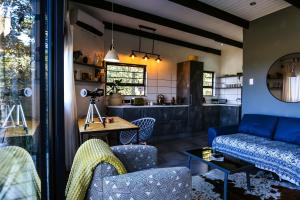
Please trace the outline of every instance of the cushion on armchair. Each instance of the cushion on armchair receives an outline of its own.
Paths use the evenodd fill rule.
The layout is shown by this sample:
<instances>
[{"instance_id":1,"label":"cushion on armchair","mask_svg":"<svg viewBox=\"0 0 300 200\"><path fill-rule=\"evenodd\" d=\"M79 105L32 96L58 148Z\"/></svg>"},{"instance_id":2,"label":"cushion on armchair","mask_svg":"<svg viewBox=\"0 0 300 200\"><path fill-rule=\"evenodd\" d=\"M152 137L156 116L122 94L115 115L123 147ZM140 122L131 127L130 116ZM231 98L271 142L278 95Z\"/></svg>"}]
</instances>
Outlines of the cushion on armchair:
<instances>
[{"instance_id":1,"label":"cushion on armchair","mask_svg":"<svg viewBox=\"0 0 300 200\"><path fill-rule=\"evenodd\" d=\"M239 132L262 137L268 138L272 138L276 125L277 125L278 117L274 116L263 115L253 114L245 114L240 124L239 128Z\"/></svg>"},{"instance_id":2,"label":"cushion on armchair","mask_svg":"<svg viewBox=\"0 0 300 200\"><path fill-rule=\"evenodd\" d=\"M274 140L276 140L300 145L300 118L296 118L281 117L279 120L277 128L274 136Z\"/></svg>"}]
</instances>

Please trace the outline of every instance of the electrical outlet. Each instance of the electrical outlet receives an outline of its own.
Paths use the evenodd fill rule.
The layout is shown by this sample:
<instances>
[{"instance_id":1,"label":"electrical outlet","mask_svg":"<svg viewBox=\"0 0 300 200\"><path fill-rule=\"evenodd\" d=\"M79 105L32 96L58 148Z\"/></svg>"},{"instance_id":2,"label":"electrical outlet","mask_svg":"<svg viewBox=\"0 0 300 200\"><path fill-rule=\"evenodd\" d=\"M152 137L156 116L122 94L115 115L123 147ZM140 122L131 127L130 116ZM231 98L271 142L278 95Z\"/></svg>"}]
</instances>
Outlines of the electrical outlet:
<instances>
[{"instance_id":1,"label":"electrical outlet","mask_svg":"<svg viewBox=\"0 0 300 200\"><path fill-rule=\"evenodd\" d=\"M249 85L254 85L254 80L255 79L251 78L249 80Z\"/></svg>"}]
</instances>

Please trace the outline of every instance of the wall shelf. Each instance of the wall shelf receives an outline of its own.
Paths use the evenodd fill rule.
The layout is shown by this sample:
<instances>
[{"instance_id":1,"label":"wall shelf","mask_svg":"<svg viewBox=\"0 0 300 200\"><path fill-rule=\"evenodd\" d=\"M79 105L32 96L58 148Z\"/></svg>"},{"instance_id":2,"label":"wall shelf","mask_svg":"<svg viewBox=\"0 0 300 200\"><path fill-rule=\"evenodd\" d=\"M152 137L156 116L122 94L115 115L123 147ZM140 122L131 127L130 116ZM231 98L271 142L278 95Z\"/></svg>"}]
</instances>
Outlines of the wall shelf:
<instances>
[{"instance_id":1,"label":"wall shelf","mask_svg":"<svg viewBox=\"0 0 300 200\"><path fill-rule=\"evenodd\" d=\"M218 87L215 89L242 89L242 87Z\"/></svg>"},{"instance_id":2,"label":"wall shelf","mask_svg":"<svg viewBox=\"0 0 300 200\"><path fill-rule=\"evenodd\" d=\"M101 66L97 66L92 64L88 64L77 62L72 62L75 64L84 66L97 69L105 69L105 67Z\"/></svg>"},{"instance_id":3,"label":"wall shelf","mask_svg":"<svg viewBox=\"0 0 300 200\"><path fill-rule=\"evenodd\" d=\"M217 77L215 77L221 79L222 78L226 78L239 77L243 77L243 74L239 75L225 75Z\"/></svg>"},{"instance_id":4,"label":"wall shelf","mask_svg":"<svg viewBox=\"0 0 300 200\"><path fill-rule=\"evenodd\" d=\"M95 83L101 84L105 84L103 82L90 80L75 80L75 82L79 82L90 83L94 83L97 84Z\"/></svg>"}]
</instances>

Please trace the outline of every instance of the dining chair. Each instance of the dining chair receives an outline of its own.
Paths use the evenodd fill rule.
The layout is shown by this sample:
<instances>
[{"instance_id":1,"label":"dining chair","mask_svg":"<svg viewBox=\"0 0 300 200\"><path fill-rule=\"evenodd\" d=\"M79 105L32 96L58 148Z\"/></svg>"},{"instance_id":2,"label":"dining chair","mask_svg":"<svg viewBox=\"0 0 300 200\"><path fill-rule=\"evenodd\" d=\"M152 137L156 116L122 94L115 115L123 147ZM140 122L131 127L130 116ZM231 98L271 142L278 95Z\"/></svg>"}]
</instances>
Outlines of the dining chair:
<instances>
[{"instance_id":1,"label":"dining chair","mask_svg":"<svg viewBox=\"0 0 300 200\"><path fill-rule=\"evenodd\" d=\"M142 143L146 144L147 141L151 138L153 131L153 130L155 123L156 120L153 118L140 118L142 119L138 119L131 122L132 123L138 126L139 126L139 141L137 141L137 130L123 131L120 134L120 143L124 145L126 144L135 143Z\"/></svg>"}]
</instances>

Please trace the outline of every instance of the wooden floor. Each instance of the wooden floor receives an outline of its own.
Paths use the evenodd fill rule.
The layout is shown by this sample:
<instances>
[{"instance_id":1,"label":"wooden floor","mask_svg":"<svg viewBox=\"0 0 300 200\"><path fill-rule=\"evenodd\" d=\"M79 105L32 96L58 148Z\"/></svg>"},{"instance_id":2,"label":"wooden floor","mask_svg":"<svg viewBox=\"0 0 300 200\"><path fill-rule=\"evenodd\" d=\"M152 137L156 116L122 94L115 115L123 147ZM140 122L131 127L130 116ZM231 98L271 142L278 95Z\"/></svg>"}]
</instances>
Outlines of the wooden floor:
<instances>
[{"instance_id":1,"label":"wooden floor","mask_svg":"<svg viewBox=\"0 0 300 200\"><path fill-rule=\"evenodd\" d=\"M207 146L208 141L207 137L207 133L200 133L199 136L195 136L183 138L164 141L160 143L157 143L149 144L157 147L159 152L158 153L158 161L159 167L165 167L184 166L188 167L188 156L186 156L183 152L190 149L199 148ZM201 174L207 172L207 165L202 163L198 161L192 161L192 165L191 170L193 175L197 174Z\"/></svg>"}]
</instances>

